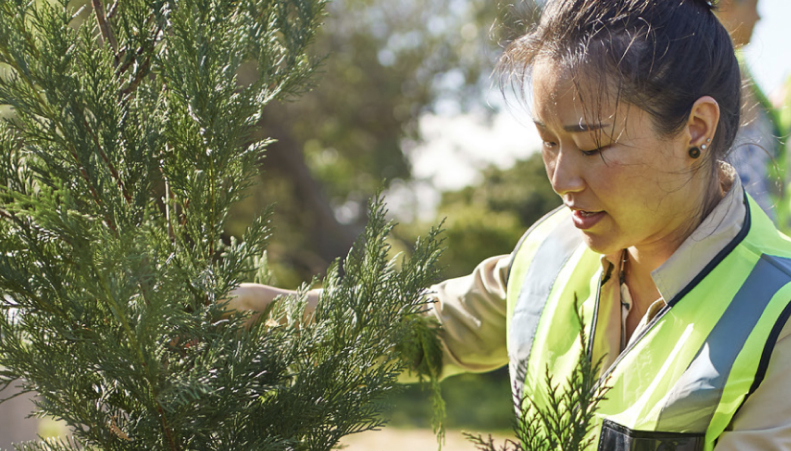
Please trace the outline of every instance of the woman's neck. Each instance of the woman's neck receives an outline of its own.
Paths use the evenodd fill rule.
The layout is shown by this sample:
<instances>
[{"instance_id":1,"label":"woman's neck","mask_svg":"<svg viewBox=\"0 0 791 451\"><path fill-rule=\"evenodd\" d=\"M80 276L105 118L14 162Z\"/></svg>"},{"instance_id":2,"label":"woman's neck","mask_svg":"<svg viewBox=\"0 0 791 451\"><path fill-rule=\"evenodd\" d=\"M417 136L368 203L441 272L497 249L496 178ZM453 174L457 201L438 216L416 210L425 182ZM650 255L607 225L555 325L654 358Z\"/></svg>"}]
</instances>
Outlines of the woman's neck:
<instances>
[{"instance_id":1,"label":"woman's neck","mask_svg":"<svg viewBox=\"0 0 791 451\"><path fill-rule=\"evenodd\" d=\"M700 225L716 205L732 187L732 181L726 178L717 177L708 189L699 191L710 193L709 200L703 197L699 200L702 207L692 222L677 229L677 233L665 235L663 239L626 249L621 257L624 261L622 268L624 280L629 290L633 303L626 321L626 339L628 340L645 313L653 303L662 297L651 274L665 263Z\"/></svg>"},{"instance_id":2,"label":"woman's neck","mask_svg":"<svg viewBox=\"0 0 791 451\"><path fill-rule=\"evenodd\" d=\"M653 302L661 296L652 277L652 272L660 266L668 259L670 255L650 255L640 252L633 248L627 250L627 258L625 259L624 270L625 282L629 288L634 302L639 308L639 310L644 311Z\"/></svg>"},{"instance_id":3,"label":"woman's neck","mask_svg":"<svg viewBox=\"0 0 791 451\"><path fill-rule=\"evenodd\" d=\"M680 223L670 232L663 235L657 239L626 249L627 261L625 265L626 282L636 302L648 303L640 307L646 307L659 298L660 294L654 282L651 274L668 260L684 242L700 225L722 199L731 187L727 180L721 180L718 166L718 177L698 177L691 181L693 185L693 192L700 193L692 203L699 206L690 219L684 223Z\"/></svg>"}]
</instances>

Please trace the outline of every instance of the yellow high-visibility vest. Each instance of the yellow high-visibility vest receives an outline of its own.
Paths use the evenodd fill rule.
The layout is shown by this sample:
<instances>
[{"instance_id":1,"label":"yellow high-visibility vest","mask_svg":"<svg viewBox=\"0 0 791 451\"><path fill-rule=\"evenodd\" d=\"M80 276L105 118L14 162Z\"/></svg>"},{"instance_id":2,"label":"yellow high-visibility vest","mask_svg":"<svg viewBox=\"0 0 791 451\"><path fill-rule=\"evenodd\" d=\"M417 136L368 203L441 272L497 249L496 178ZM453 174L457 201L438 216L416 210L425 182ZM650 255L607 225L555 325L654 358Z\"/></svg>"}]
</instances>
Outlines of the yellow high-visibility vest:
<instances>
[{"instance_id":1,"label":"yellow high-visibility vest","mask_svg":"<svg viewBox=\"0 0 791 451\"><path fill-rule=\"evenodd\" d=\"M593 434L599 450L711 450L746 398L757 388L764 376L774 344L791 311L791 240L780 233L752 199L745 195L747 213L742 231L674 299L666 300L667 304L601 375L610 389L599 407ZM549 214L528 231L516 250L508 281L508 349L513 386L539 405L545 404L543 387L547 368L557 381L565 381L575 366L581 349L578 320L573 309L575 294L585 319L590 350L595 337L602 270L600 256L583 244L581 232L574 228L568 209L563 208Z\"/></svg>"}]
</instances>

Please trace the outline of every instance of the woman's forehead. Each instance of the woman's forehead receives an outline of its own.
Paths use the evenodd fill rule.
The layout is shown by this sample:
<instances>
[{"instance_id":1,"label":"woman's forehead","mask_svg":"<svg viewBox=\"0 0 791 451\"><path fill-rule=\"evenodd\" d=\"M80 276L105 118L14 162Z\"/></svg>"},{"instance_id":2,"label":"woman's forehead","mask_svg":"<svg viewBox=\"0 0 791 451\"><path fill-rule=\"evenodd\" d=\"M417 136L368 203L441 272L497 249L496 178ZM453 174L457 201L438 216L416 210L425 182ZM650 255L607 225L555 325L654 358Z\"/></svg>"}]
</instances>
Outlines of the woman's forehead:
<instances>
[{"instance_id":1,"label":"woman's forehead","mask_svg":"<svg viewBox=\"0 0 791 451\"><path fill-rule=\"evenodd\" d=\"M610 90L593 79L585 79L575 74L575 72L551 61L538 61L532 68L530 88L532 92L532 113L534 122L548 126L557 125L567 128L572 125L581 125L588 128L593 127L603 122L610 122L615 115L617 108L617 103L610 94Z\"/></svg>"}]
</instances>

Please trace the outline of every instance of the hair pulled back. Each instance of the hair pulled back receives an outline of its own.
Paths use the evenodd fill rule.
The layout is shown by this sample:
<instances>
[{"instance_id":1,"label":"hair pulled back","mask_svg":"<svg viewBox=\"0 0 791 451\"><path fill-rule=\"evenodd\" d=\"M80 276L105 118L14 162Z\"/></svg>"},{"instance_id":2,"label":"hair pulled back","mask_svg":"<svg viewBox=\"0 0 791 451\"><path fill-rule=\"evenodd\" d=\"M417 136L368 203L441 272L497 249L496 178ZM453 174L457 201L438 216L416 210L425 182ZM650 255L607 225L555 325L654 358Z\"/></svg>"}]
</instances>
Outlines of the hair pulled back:
<instances>
[{"instance_id":1,"label":"hair pulled back","mask_svg":"<svg viewBox=\"0 0 791 451\"><path fill-rule=\"evenodd\" d=\"M561 70L568 71L582 96L581 82L595 90L588 89L588 94L606 95L642 109L650 115L656 130L660 135L669 136L679 132L687 123L693 104L702 96L711 96L719 103L720 119L710 147L710 161L712 165L725 157L735 138L739 124L741 78L739 67L729 35L714 15L711 3L704 0L549 0L539 22L534 29L510 44L497 65L502 87L509 85L523 90L530 76L530 69L538 61L547 58Z\"/></svg>"}]
</instances>

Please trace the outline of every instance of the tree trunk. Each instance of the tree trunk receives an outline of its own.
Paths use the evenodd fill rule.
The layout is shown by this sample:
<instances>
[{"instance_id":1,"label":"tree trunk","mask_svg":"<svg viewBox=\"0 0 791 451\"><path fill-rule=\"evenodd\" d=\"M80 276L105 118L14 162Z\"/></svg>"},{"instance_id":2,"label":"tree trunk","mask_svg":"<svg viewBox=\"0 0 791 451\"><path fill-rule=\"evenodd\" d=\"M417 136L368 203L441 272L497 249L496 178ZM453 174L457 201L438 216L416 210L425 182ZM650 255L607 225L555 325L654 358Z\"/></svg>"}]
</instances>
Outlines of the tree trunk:
<instances>
[{"instance_id":1,"label":"tree trunk","mask_svg":"<svg viewBox=\"0 0 791 451\"><path fill-rule=\"evenodd\" d=\"M314 249L320 258L328 263L346 254L362 229L357 224L341 224L337 219L321 184L315 179L307 166L300 146L289 133L279 128L271 129L261 127L259 131L278 141L267 147L266 158L266 171L286 177L290 180L294 191L294 196L302 205L300 207L310 212L314 222L307 231Z\"/></svg>"}]
</instances>

